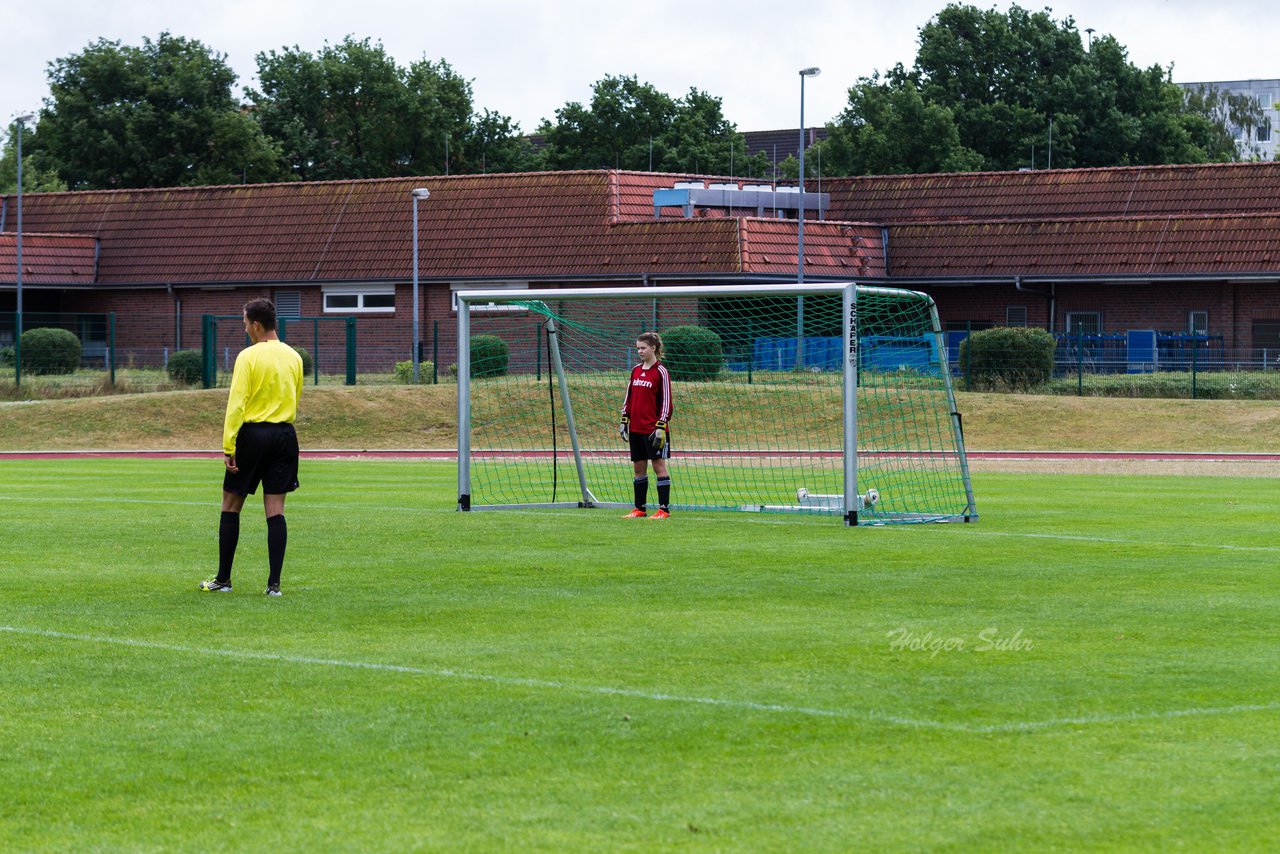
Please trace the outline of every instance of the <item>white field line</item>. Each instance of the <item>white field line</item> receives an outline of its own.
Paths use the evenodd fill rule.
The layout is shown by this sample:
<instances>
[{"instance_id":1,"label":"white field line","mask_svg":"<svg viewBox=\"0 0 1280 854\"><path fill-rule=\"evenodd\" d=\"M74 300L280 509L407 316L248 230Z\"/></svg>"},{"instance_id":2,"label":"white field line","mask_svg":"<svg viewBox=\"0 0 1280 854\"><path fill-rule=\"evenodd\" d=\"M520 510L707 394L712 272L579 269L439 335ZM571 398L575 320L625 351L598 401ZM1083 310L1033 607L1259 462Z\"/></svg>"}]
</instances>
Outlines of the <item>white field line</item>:
<instances>
[{"instance_id":1,"label":"white field line","mask_svg":"<svg viewBox=\"0 0 1280 854\"><path fill-rule=\"evenodd\" d=\"M372 671L478 682L500 686L543 689L567 693L627 698L654 702L706 706L738 710L890 724L910 728L978 734L1029 733L1064 727L1152 721L1280 710L1280 702L1111 714L1105 714L990 724L969 724L914 718L868 709L857 710L831 709L755 701L673 694L610 686L581 685L551 680L502 676L443 668L425 668L384 663L285 655L242 650L202 648L117 637L71 633L25 627L0 625L0 632L109 646L119 646L209 657L214 656L241 660L277 662L310 666Z\"/></svg>"}]
</instances>

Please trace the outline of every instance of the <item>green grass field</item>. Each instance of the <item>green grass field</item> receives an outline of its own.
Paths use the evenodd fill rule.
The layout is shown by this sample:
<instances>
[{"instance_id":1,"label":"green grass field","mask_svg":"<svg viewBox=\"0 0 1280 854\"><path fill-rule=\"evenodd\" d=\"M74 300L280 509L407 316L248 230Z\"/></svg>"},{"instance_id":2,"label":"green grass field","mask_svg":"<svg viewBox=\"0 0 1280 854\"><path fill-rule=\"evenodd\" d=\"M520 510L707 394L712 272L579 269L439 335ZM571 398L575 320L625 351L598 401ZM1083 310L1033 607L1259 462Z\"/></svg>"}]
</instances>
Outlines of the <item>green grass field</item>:
<instances>
[{"instance_id":1,"label":"green grass field","mask_svg":"<svg viewBox=\"0 0 1280 854\"><path fill-rule=\"evenodd\" d=\"M267 570L260 505L247 505L233 595L196 592L215 562L220 466L217 460L0 460L0 734L0 849L8 851L810 850L1261 850L1275 844L1280 676L1274 629L1280 622L1274 483L1264 478L975 474L981 523L848 530L832 519L686 512L665 523L622 521L614 511L454 512L454 467L437 463L304 461L303 489L289 501L290 547L281 600L261 596Z\"/></svg>"}]
</instances>

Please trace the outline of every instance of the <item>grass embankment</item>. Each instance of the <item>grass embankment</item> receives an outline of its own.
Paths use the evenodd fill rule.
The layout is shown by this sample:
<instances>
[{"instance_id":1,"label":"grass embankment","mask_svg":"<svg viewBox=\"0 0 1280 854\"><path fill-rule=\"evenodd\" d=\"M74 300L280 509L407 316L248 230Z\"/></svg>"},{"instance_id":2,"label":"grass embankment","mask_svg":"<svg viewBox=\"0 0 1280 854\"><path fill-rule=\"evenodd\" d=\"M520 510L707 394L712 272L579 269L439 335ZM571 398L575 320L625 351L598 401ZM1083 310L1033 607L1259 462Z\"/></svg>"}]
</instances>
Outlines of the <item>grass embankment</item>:
<instances>
[{"instance_id":1,"label":"grass embankment","mask_svg":"<svg viewBox=\"0 0 1280 854\"><path fill-rule=\"evenodd\" d=\"M963 415L967 447L976 450L1122 450L1280 452L1280 406L1268 401L1085 398L1007 394L959 393L957 402ZM219 389L0 404L0 450L130 449L217 450L227 390ZM298 424L305 447L350 449L449 448L456 447L456 406L454 385L419 387L403 386L307 387Z\"/></svg>"}]
</instances>

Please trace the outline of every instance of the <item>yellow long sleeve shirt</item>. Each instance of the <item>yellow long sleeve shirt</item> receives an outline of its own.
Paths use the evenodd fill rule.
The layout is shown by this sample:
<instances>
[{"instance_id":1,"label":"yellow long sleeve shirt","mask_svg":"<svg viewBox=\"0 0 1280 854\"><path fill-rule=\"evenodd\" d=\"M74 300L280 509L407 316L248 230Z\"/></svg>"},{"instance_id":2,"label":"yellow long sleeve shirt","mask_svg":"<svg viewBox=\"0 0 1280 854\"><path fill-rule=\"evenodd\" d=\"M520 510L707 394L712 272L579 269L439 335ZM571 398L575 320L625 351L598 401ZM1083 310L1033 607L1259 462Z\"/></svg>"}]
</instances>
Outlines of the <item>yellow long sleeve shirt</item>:
<instances>
[{"instance_id":1,"label":"yellow long sleeve shirt","mask_svg":"<svg viewBox=\"0 0 1280 854\"><path fill-rule=\"evenodd\" d=\"M277 340L266 340L250 346L238 354L234 367L224 424L223 443L224 454L235 454L236 439L242 425L247 422L291 423L295 420L303 383L302 359L289 345Z\"/></svg>"}]
</instances>

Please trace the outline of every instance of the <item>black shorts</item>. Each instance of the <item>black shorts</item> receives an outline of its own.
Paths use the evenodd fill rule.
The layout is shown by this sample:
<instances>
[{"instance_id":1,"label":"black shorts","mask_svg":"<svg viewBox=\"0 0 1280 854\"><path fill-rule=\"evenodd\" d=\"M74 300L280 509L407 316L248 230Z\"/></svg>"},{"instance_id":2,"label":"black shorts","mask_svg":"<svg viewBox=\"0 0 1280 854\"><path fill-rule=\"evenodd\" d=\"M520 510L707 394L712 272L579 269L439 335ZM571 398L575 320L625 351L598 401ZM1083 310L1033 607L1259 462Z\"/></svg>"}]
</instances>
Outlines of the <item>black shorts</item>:
<instances>
[{"instance_id":1,"label":"black shorts","mask_svg":"<svg viewBox=\"0 0 1280 854\"><path fill-rule=\"evenodd\" d=\"M653 451L649 441L650 434L630 433L630 448L631 460L635 462L649 460L666 459L670 458L671 446L670 434L668 430L667 441L660 453Z\"/></svg>"},{"instance_id":2,"label":"black shorts","mask_svg":"<svg viewBox=\"0 0 1280 854\"><path fill-rule=\"evenodd\" d=\"M235 458L239 472L225 472L223 491L243 496L255 494L260 482L266 494L284 494L298 489L299 446L293 423L244 423L237 436Z\"/></svg>"}]
</instances>

